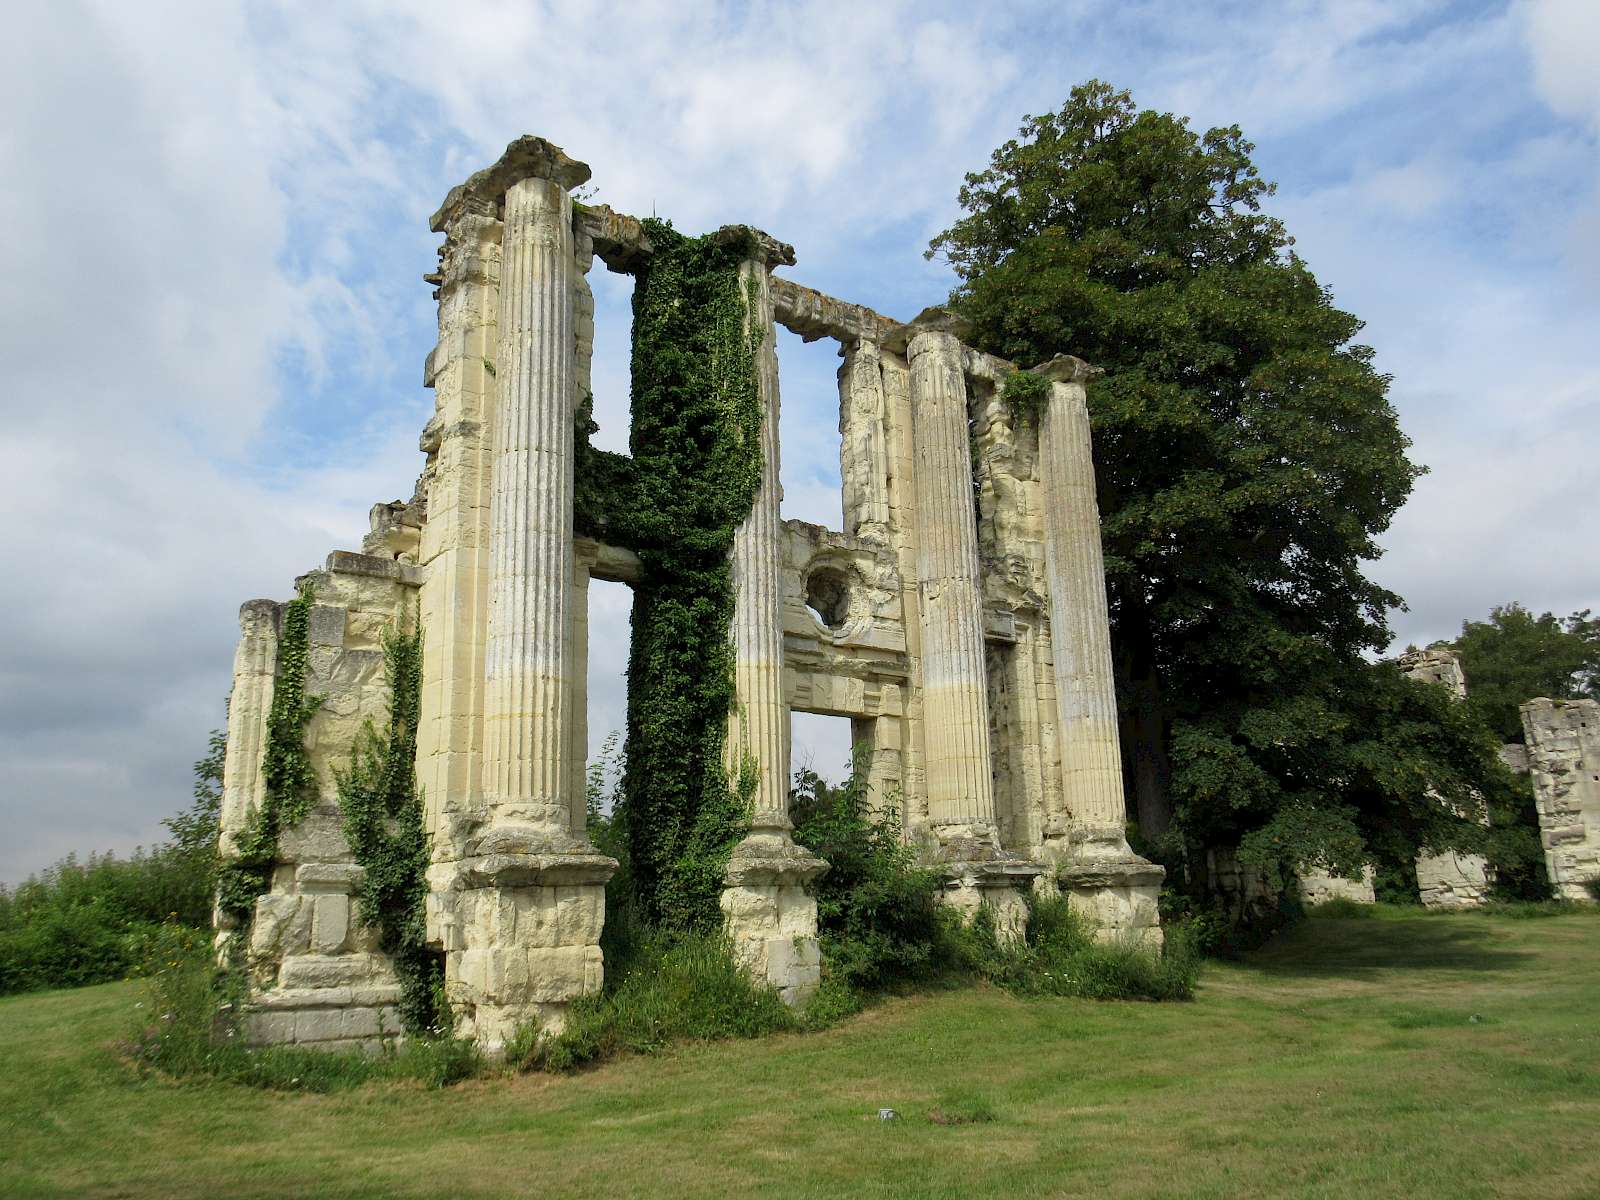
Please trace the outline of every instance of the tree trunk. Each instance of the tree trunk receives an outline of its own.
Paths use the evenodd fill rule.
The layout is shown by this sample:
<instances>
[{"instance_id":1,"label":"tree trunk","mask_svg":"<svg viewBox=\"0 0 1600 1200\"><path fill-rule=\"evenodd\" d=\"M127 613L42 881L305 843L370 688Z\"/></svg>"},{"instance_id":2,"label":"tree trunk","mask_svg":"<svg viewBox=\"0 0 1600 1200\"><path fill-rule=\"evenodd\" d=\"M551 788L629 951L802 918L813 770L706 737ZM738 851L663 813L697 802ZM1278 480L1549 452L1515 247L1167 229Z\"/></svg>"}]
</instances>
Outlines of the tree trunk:
<instances>
[{"instance_id":1,"label":"tree trunk","mask_svg":"<svg viewBox=\"0 0 1600 1200\"><path fill-rule=\"evenodd\" d=\"M1171 764L1167 752L1167 723L1159 676L1155 665L1154 640L1147 606L1136 580L1116 586L1113 596L1116 603L1113 624L1126 784L1131 794L1130 811L1136 814L1142 839L1148 846L1158 842L1170 829L1172 813L1168 792Z\"/></svg>"}]
</instances>

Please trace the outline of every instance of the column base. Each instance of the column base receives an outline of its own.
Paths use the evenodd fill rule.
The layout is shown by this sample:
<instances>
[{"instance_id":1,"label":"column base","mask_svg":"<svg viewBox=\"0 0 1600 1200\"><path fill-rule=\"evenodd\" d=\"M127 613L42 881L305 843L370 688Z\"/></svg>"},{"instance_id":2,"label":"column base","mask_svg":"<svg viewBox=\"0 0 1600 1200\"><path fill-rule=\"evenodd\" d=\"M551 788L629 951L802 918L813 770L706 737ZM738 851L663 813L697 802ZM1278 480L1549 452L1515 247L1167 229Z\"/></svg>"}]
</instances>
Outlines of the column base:
<instances>
[{"instance_id":1,"label":"column base","mask_svg":"<svg viewBox=\"0 0 1600 1200\"><path fill-rule=\"evenodd\" d=\"M1119 857L1104 856L1105 842L1098 840L1086 844L1093 850L1087 855L1070 857L1059 866L1056 873L1059 889L1067 895L1070 907L1089 923L1097 940L1104 942L1124 942L1157 950L1164 944L1159 919L1159 893L1166 869L1137 856L1122 842ZM1074 839L1074 849L1087 843Z\"/></svg>"},{"instance_id":2,"label":"column base","mask_svg":"<svg viewBox=\"0 0 1600 1200\"><path fill-rule=\"evenodd\" d=\"M468 846L474 852L457 864L448 894L429 907L446 955L445 991L456 1017L458 1036L470 1037L491 1057L500 1053L519 1026L533 1020L546 1032L559 1032L571 1001L599 991L603 982L603 958L599 943L605 916L605 885L619 864L585 843L567 837L541 838L522 830L497 829Z\"/></svg>"},{"instance_id":3,"label":"column base","mask_svg":"<svg viewBox=\"0 0 1600 1200\"><path fill-rule=\"evenodd\" d=\"M964 923L970 923L980 911L987 910L992 917L997 941L1003 946L1016 944L1025 937L1028 909L1025 893L1046 870L1042 866L1021 858L999 857L985 860L947 862L942 869L944 880L941 901L961 914Z\"/></svg>"},{"instance_id":4,"label":"column base","mask_svg":"<svg viewBox=\"0 0 1600 1200\"><path fill-rule=\"evenodd\" d=\"M817 934L817 901L804 888L829 868L824 861L793 842L787 830L775 827L754 829L735 848L730 857L720 904L736 961L758 982L773 986L789 1006L804 1005L820 985L820 949Z\"/></svg>"}]
</instances>

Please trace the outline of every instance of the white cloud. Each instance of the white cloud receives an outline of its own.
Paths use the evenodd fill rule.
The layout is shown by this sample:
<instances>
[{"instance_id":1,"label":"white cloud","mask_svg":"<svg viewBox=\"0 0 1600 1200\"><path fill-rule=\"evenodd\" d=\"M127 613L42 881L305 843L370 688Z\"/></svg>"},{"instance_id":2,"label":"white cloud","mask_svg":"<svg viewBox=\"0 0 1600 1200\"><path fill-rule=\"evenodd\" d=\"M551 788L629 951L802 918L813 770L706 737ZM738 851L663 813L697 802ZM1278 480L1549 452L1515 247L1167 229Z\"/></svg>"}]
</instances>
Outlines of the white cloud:
<instances>
[{"instance_id":1,"label":"white cloud","mask_svg":"<svg viewBox=\"0 0 1600 1200\"><path fill-rule=\"evenodd\" d=\"M411 0L233 6L65 0L12 13L0 52L0 215L9 233L0 252L0 345L9 368L1 434L7 638L0 650L0 818L15 835L0 848L0 881L65 852L147 839L188 794L187 768L220 718L240 600L287 593L291 576L359 538L369 503L409 493L427 398L417 379L433 330L422 274L434 261L424 219L447 189L521 132L543 133L593 165L600 198L632 212L670 215L688 231L745 220L797 244L795 278L905 316L942 296L950 277L918 253L954 213L955 187L1028 112L1060 105L1070 84L1096 74L1204 124L1239 122L1286 185L1280 206L1317 273L1365 317L1420 457L1435 468L1392 531L1380 575L1413 599L1401 635L1432 636L1508 597L1561 609L1595 601L1596 582L1573 532L1596 524L1581 473L1599 430L1591 356L1600 242L1595 135L1600 126L1598 10L1584 0L1466 16L1435 0L1186 5L1094 2L980 9L951 4L558 5ZM834 365L784 348L786 514L837 521ZM597 402L604 446L625 446L627 283L598 270ZM591 729L620 728L622 638L597 639ZM1534 90L1554 116L1539 128L1506 127ZM596 618L621 629L624 606L597 597Z\"/></svg>"}]
</instances>

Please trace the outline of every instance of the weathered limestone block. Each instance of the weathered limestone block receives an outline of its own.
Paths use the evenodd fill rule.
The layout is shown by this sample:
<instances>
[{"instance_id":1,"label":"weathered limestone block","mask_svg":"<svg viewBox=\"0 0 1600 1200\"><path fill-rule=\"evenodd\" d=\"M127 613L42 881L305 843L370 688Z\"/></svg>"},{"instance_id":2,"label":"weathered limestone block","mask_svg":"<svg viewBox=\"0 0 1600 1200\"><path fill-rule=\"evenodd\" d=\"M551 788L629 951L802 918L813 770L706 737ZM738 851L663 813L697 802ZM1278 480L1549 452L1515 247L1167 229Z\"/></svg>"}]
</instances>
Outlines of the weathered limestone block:
<instances>
[{"instance_id":1,"label":"weathered limestone block","mask_svg":"<svg viewBox=\"0 0 1600 1200\"><path fill-rule=\"evenodd\" d=\"M945 870L943 900L970 922L981 910L987 910L992 921L996 939L1002 945L1019 943L1025 935L1028 913L1025 893L1044 872L1037 864L1020 860L999 860L986 862L971 861L953 864Z\"/></svg>"},{"instance_id":2,"label":"weathered limestone block","mask_svg":"<svg viewBox=\"0 0 1600 1200\"><path fill-rule=\"evenodd\" d=\"M1369 865L1360 878L1355 879L1334 875L1324 870L1313 868L1303 870L1298 877L1301 898L1308 906L1323 903L1332 900L1344 900L1361 904L1370 904L1375 902L1374 886L1375 870Z\"/></svg>"},{"instance_id":3,"label":"weathered limestone block","mask_svg":"<svg viewBox=\"0 0 1600 1200\"><path fill-rule=\"evenodd\" d=\"M801 1006L814 994L820 982L820 949L817 934L817 901L805 887L826 870L826 864L792 842L769 835L744 839L735 849L726 874L721 906L736 958L752 977L775 988L786 1003Z\"/></svg>"},{"instance_id":4,"label":"weathered limestone block","mask_svg":"<svg viewBox=\"0 0 1600 1200\"><path fill-rule=\"evenodd\" d=\"M1521 705L1527 761L1533 786L1550 881L1558 898L1577 901L1594 901L1594 888L1600 880L1600 703L1592 700L1565 701L1537 698Z\"/></svg>"},{"instance_id":5,"label":"weathered limestone block","mask_svg":"<svg viewBox=\"0 0 1600 1200\"><path fill-rule=\"evenodd\" d=\"M1421 904L1431 907L1474 907L1482 904L1488 899L1491 880L1487 861L1483 856L1453 852L1438 854L1419 854L1415 863Z\"/></svg>"}]
</instances>

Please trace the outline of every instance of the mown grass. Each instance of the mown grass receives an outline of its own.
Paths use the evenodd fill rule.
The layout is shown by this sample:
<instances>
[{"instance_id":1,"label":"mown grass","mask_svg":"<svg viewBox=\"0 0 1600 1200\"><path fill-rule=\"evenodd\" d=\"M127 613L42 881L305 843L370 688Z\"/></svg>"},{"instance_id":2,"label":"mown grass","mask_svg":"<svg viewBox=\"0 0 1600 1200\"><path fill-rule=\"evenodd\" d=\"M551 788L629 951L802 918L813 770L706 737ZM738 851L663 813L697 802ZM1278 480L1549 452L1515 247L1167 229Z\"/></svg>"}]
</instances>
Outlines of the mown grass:
<instances>
[{"instance_id":1,"label":"mown grass","mask_svg":"<svg viewBox=\"0 0 1600 1200\"><path fill-rule=\"evenodd\" d=\"M1016 995L993 987L968 986L887 1001L829 1031L680 1046L656 1057L627 1057L588 1071L472 1081L443 1091L388 1081L330 1095L285 1094L212 1081L176 1082L130 1069L116 1054L138 989L126 984L0 999L0 1193L15 1196L518 1196L1235 1197L1240 1195L1463 1197L1596 1195L1600 1151L1600 921L1582 912L1538 920L1381 909L1368 919L1312 919L1239 961L1208 966L1193 1003L1155 1005Z\"/></svg>"}]
</instances>

